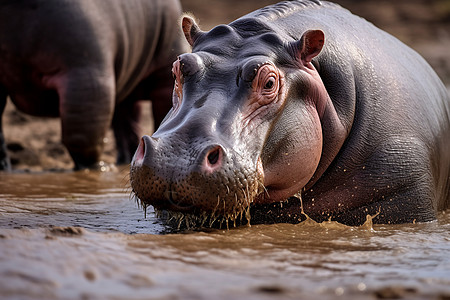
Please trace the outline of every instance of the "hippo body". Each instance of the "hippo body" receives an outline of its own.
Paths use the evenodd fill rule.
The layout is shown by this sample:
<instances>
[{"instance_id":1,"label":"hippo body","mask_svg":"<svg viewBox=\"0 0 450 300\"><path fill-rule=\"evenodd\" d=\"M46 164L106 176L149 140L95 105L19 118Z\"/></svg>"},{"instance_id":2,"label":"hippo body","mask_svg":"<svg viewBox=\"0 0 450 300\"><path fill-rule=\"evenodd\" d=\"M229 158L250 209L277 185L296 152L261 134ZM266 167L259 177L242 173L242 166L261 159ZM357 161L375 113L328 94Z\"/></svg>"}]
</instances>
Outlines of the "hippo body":
<instances>
[{"instance_id":1,"label":"hippo body","mask_svg":"<svg viewBox=\"0 0 450 300\"><path fill-rule=\"evenodd\" d=\"M446 89L436 74L421 56L392 36L335 4L316 1L292 1L284 2L255 11L227 25L220 25L207 32L202 32L193 20L187 17L183 18L183 30L193 52L182 56L174 63L173 72L175 76L174 106L159 129L150 137L145 135L133 159L130 175L133 190L142 203L153 205L156 209L179 212L197 221L209 215L222 220L233 220L251 212L253 222L299 222L304 212L318 222L330 219L351 225L363 224L368 214L374 216L374 223L398 223L435 220L437 211L449 207L450 141L450 101Z\"/></svg>"},{"instance_id":2,"label":"hippo body","mask_svg":"<svg viewBox=\"0 0 450 300\"><path fill-rule=\"evenodd\" d=\"M8 94L18 109L28 114L39 116L61 117L63 142L74 160L76 168L93 167L98 163L103 146L103 138L111 123L115 134L118 153L118 163L129 163L139 142L140 134L138 128L140 105L135 100L153 100L155 123L159 124L171 107L172 81L170 67L177 54L184 53L188 49L178 25L181 9L177 0L140 0L126 1L118 0L102 1L80 0L24 0L14 1L2 0L0 6L0 112L3 112ZM6 153L3 135L0 126L0 169L9 169L9 163Z\"/></svg>"}]
</instances>

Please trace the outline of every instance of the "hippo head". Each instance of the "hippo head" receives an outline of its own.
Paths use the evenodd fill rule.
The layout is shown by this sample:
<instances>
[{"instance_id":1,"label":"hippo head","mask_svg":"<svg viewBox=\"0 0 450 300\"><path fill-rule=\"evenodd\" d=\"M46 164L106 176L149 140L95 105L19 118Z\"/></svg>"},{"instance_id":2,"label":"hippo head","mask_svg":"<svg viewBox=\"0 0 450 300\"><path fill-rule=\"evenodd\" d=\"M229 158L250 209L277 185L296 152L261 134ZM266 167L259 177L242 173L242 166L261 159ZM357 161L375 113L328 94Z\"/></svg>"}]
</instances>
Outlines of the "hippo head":
<instances>
[{"instance_id":1,"label":"hippo head","mask_svg":"<svg viewBox=\"0 0 450 300\"><path fill-rule=\"evenodd\" d=\"M311 181L320 161L322 149L321 117L324 111L328 95L311 60L320 53L324 42L324 33L319 30L311 30L301 34L298 40L278 34L256 19L240 19L228 25L220 25L208 32L202 32L192 18L184 17L182 23L185 36L193 48L191 53L180 55L172 69L175 82L173 96L173 107L155 133L142 138L131 165L130 178L132 190L145 206L152 205L155 209L178 213L200 220L208 217L234 220L245 215L248 219L249 206L283 201L299 192Z\"/></svg>"}]
</instances>

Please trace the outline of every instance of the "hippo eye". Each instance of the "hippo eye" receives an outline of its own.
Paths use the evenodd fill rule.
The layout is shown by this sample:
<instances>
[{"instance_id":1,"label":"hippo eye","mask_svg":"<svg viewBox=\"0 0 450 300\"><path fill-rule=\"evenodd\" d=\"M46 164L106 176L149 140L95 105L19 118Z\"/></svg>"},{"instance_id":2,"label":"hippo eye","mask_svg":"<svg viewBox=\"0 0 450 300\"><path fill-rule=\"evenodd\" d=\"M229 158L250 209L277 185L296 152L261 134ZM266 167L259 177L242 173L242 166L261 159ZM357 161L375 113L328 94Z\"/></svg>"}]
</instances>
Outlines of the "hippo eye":
<instances>
[{"instance_id":1,"label":"hippo eye","mask_svg":"<svg viewBox=\"0 0 450 300\"><path fill-rule=\"evenodd\" d=\"M193 53L186 53L188 54L183 54L179 56L180 66L180 73L182 76L187 78L196 74L200 71L204 69L203 60L197 54Z\"/></svg>"},{"instance_id":2,"label":"hippo eye","mask_svg":"<svg viewBox=\"0 0 450 300\"><path fill-rule=\"evenodd\" d=\"M270 77L267 81L265 85L264 84L264 89L270 90L271 89L272 89L275 83L275 79L274 77Z\"/></svg>"},{"instance_id":3,"label":"hippo eye","mask_svg":"<svg viewBox=\"0 0 450 300\"><path fill-rule=\"evenodd\" d=\"M277 98L280 86L280 72L278 68L270 62L266 62L259 67L256 71L256 75L253 80L252 87L254 92L260 95L258 103L269 103Z\"/></svg>"},{"instance_id":4,"label":"hippo eye","mask_svg":"<svg viewBox=\"0 0 450 300\"><path fill-rule=\"evenodd\" d=\"M172 72L172 74L174 78L175 83L174 84L174 96L176 95L179 99L175 99L175 97L173 97L173 107L175 107L182 98L182 93L183 77L180 71L180 61L179 59L173 63Z\"/></svg>"}]
</instances>

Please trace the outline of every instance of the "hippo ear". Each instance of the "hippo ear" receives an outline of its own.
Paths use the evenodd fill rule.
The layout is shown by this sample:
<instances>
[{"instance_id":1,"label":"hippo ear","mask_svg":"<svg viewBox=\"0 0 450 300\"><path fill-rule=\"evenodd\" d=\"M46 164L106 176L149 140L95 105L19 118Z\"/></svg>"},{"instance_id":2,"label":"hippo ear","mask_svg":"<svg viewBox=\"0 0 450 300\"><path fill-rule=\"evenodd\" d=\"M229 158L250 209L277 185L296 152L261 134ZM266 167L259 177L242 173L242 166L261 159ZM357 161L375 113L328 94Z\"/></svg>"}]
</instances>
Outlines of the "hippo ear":
<instances>
[{"instance_id":1,"label":"hippo ear","mask_svg":"<svg viewBox=\"0 0 450 300\"><path fill-rule=\"evenodd\" d=\"M182 20L182 29L186 38L186 39L191 46L193 46L195 42L203 33L193 18L186 16L184 16Z\"/></svg>"},{"instance_id":2,"label":"hippo ear","mask_svg":"<svg viewBox=\"0 0 450 300\"><path fill-rule=\"evenodd\" d=\"M309 30L304 33L299 41L295 42L294 48L296 53L296 56L301 59L304 64L310 63L312 59L320 53L323 47L324 43L324 33L320 30Z\"/></svg>"}]
</instances>

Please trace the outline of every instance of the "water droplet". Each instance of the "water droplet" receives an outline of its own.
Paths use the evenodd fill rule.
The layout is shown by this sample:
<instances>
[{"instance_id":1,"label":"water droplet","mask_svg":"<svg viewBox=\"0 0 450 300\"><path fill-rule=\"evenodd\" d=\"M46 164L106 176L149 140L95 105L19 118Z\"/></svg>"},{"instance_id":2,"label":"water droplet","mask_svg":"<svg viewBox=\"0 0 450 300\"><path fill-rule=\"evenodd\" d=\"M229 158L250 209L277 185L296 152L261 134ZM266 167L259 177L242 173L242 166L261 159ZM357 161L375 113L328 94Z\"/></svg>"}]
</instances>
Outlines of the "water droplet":
<instances>
[{"instance_id":1,"label":"water droplet","mask_svg":"<svg viewBox=\"0 0 450 300\"><path fill-rule=\"evenodd\" d=\"M340 287L339 287L335 289L335 294L338 296L340 296L344 294L344 288Z\"/></svg>"},{"instance_id":2,"label":"water droplet","mask_svg":"<svg viewBox=\"0 0 450 300\"><path fill-rule=\"evenodd\" d=\"M357 289L360 291L365 291L367 287L365 283L362 282L357 285Z\"/></svg>"}]
</instances>

